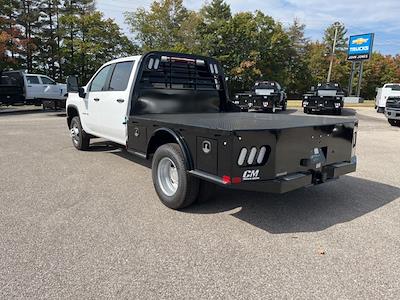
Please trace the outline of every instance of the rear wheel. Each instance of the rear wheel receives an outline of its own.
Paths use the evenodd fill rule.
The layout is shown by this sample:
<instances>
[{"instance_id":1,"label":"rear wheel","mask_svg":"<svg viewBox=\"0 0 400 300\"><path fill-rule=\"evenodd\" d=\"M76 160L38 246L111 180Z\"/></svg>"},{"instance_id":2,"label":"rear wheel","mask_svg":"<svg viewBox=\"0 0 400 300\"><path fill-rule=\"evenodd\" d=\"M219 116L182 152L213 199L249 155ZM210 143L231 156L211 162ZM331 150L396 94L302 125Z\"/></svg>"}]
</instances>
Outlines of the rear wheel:
<instances>
[{"instance_id":1,"label":"rear wheel","mask_svg":"<svg viewBox=\"0 0 400 300\"><path fill-rule=\"evenodd\" d=\"M272 107L273 108L267 108L265 111L269 113L275 113L276 111L276 109L275 102Z\"/></svg>"},{"instance_id":2,"label":"rear wheel","mask_svg":"<svg viewBox=\"0 0 400 300\"><path fill-rule=\"evenodd\" d=\"M388 119L389 124L392 126L398 126L399 128L400 124L400 120L392 119Z\"/></svg>"},{"instance_id":3,"label":"rear wheel","mask_svg":"<svg viewBox=\"0 0 400 300\"><path fill-rule=\"evenodd\" d=\"M340 108L339 109L335 109L334 112L335 115L341 115L342 111Z\"/></svg>"},{"instance_id":4,"label":"rear wheel","mask_svg":"<svg viewBox=\"0 0 400 300\"><path fill-rule=\"evenodd\" d=\"M286 111L287 109L287 101L285 100L284 99L282 107L282 111Z\"/></svg>"},{"instance_id":5,"label":"rear wheel","mask_svg":"<svg viewBox=\"0 0 400 300\"><path fill-rule=\"evenodd\" d=\"M83 129L81 124L80 119L77 115L71 120L70 129L70 133L72 140L73 144L77 150L87 150L89 149L90 139L86 132Z\"/></svg>"},{"instance_id":6,"label":"rear wheel","mask_svg":"<svg viewBox=\"0 0 400 300\"><path fill-rule=\"evenodd\" d=\"M190 205L196 200L199 192L199 179L189 175L186 167L181 148L176 144L171 143L160 146L156 151L153 158L152 167L152 176L155 189L162 203L168 207L174 209L180 209Z\"/></svg>"}]
</instances>

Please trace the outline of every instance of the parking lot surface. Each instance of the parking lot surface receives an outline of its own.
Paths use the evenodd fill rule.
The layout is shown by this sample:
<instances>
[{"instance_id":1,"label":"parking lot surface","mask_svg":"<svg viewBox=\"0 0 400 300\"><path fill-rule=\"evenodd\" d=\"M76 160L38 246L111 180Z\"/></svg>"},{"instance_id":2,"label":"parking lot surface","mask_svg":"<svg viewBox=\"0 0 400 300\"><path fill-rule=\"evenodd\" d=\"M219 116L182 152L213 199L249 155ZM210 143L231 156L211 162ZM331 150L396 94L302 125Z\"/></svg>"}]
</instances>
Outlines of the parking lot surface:
<instances>
[{"instance_id":1,"label":"parking lot surface","mask_svg":"<svg viewBox=\"0 0 400 300\"><path fill-rule=\"evenodd\" d=\"M218 190L211 202L194 205L182 211L173 211L163 206L154 191L148 164L133 157L111 144L93 139L91 152L79 152L73 148L66 125L65 116L61 113L21 110L0 112L0 298L60 298L83 299L116 298L145 299L166 298L170 299L251 298L360 299L373 298L400 299L400 128L390 127L383 115L375 113L371 108L345 109L345 115L357 115L360 120L357 151L359 164L357 172L336 181L282 195ZM288 113L299 113L292 109Z\"/></svg>"}]
</instances>

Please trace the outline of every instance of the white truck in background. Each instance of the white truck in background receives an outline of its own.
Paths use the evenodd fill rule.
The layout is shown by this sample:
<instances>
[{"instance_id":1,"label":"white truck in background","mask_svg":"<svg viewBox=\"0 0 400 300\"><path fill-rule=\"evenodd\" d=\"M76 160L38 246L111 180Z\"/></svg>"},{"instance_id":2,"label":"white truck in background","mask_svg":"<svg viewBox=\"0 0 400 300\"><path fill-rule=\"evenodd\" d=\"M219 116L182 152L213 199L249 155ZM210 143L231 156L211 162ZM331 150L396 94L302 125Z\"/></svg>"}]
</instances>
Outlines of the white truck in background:
<instances>
[{"instance_id":1,"label":"white truck in background","mask_svg":"<svg viewBox=\"0 0 400 300\"><path fill-rule=\"evenodd\" d=\"M400 83L387 83L381 88L377 88L377 93L375 101L375 109L376 109L378 113L384 113L385 111L386 103L388 98L391 97L399 97L400 95Z\"/></svg>"},{"instance_id":2,"label":"white truck in background","mask_svg":"<svg viewBox=\"0 0 400 300\"><path fill-rule=\"evenodd\" d=\"M67 85L58 83L46 75L36 74L29 74L22 71L7 71L1 72L0 70L0 103L4 105L29 104L39 105L43 104L43 108L49 107L56 108L64 108L67 96Z\"/></svg>"}]
</instances>

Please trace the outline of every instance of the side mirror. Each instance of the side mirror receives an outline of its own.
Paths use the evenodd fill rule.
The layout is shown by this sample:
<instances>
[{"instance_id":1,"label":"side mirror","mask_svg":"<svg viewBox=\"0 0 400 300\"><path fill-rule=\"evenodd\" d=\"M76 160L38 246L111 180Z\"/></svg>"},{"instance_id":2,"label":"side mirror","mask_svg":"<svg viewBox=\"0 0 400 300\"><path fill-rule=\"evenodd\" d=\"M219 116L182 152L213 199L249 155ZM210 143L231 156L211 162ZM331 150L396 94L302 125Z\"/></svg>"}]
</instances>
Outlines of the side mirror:
<instances>
[{"instance_id":1,"label":"side mirror","mask_svg":"<svg viewBox=\"0 0 400 300\"><path fill-rule=\"evenodd\" d=\"M78 89L78 93L80 98L85 98L86 96L86 95L85 91L83 87L79 87Z\"/></svg>"},{"instance_id":2,"label":"side mirror","mask_svg":"<svg viewBox=\"0 0 400 300\"><path fill-rule=\"evenodd\" d=\"M314 92L315 91L315 87L313 86L311 86L311 91Z\"/></svg>"},{"instance_id":3,"label":"side mirror","mask_svg":"<svg viewBox=\"0 0 400 300\"><path fill-rule=\"evenodd\" d=\"M77 76L71 75L72 76L68 76L67 81L67 92L78 92L79 89L78 80Z\"/></svg>"}]
</instances>

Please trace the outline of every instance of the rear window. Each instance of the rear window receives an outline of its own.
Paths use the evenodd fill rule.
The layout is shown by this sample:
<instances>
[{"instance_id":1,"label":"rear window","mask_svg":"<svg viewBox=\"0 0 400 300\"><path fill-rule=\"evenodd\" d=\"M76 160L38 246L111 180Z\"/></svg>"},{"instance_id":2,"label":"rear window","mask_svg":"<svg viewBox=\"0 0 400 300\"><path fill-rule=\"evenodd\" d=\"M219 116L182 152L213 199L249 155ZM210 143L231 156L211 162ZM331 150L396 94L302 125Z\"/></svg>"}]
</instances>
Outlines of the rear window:
<instances>
[{"instance_id":1,"label":"rear window","mask_svg":"<svg viewBox=\"0 0 400 300\"><path fill-rule=\"evenodd\" d=\"M218 75L221 73L218 65L212 62L210 63L200 59L192 59L180 57L170 57L164 56L158 57L149 56L144 65L144 70L140 82L143 89L149 88L150 89L171 89L194 90L221 90L222 87Z\"/></svg>"},{"instance_id":2,"label":"rear window","mask_svg":"<svg viewBox=\"0 0 400 300\"><path fill-rule=\"evenodd\" d=\"M117 63L114 69L111 79L109 89L111 91L125 91L128 85L128 83L132 70L132 68L134 63L133 61L129 61L127 62Z\"/></svg>"},{"instance_id":3,"label":"rear window","mask_svg":"<svg viewBox=\"0 0 400 300\"><path fill-rule=\"evenodd\" d=\"M43 77L42 75L41 79L43 84L53 84L51 85L55 84L55 82L49 78L47 77Z\"/></svg>"}]
</instances>

